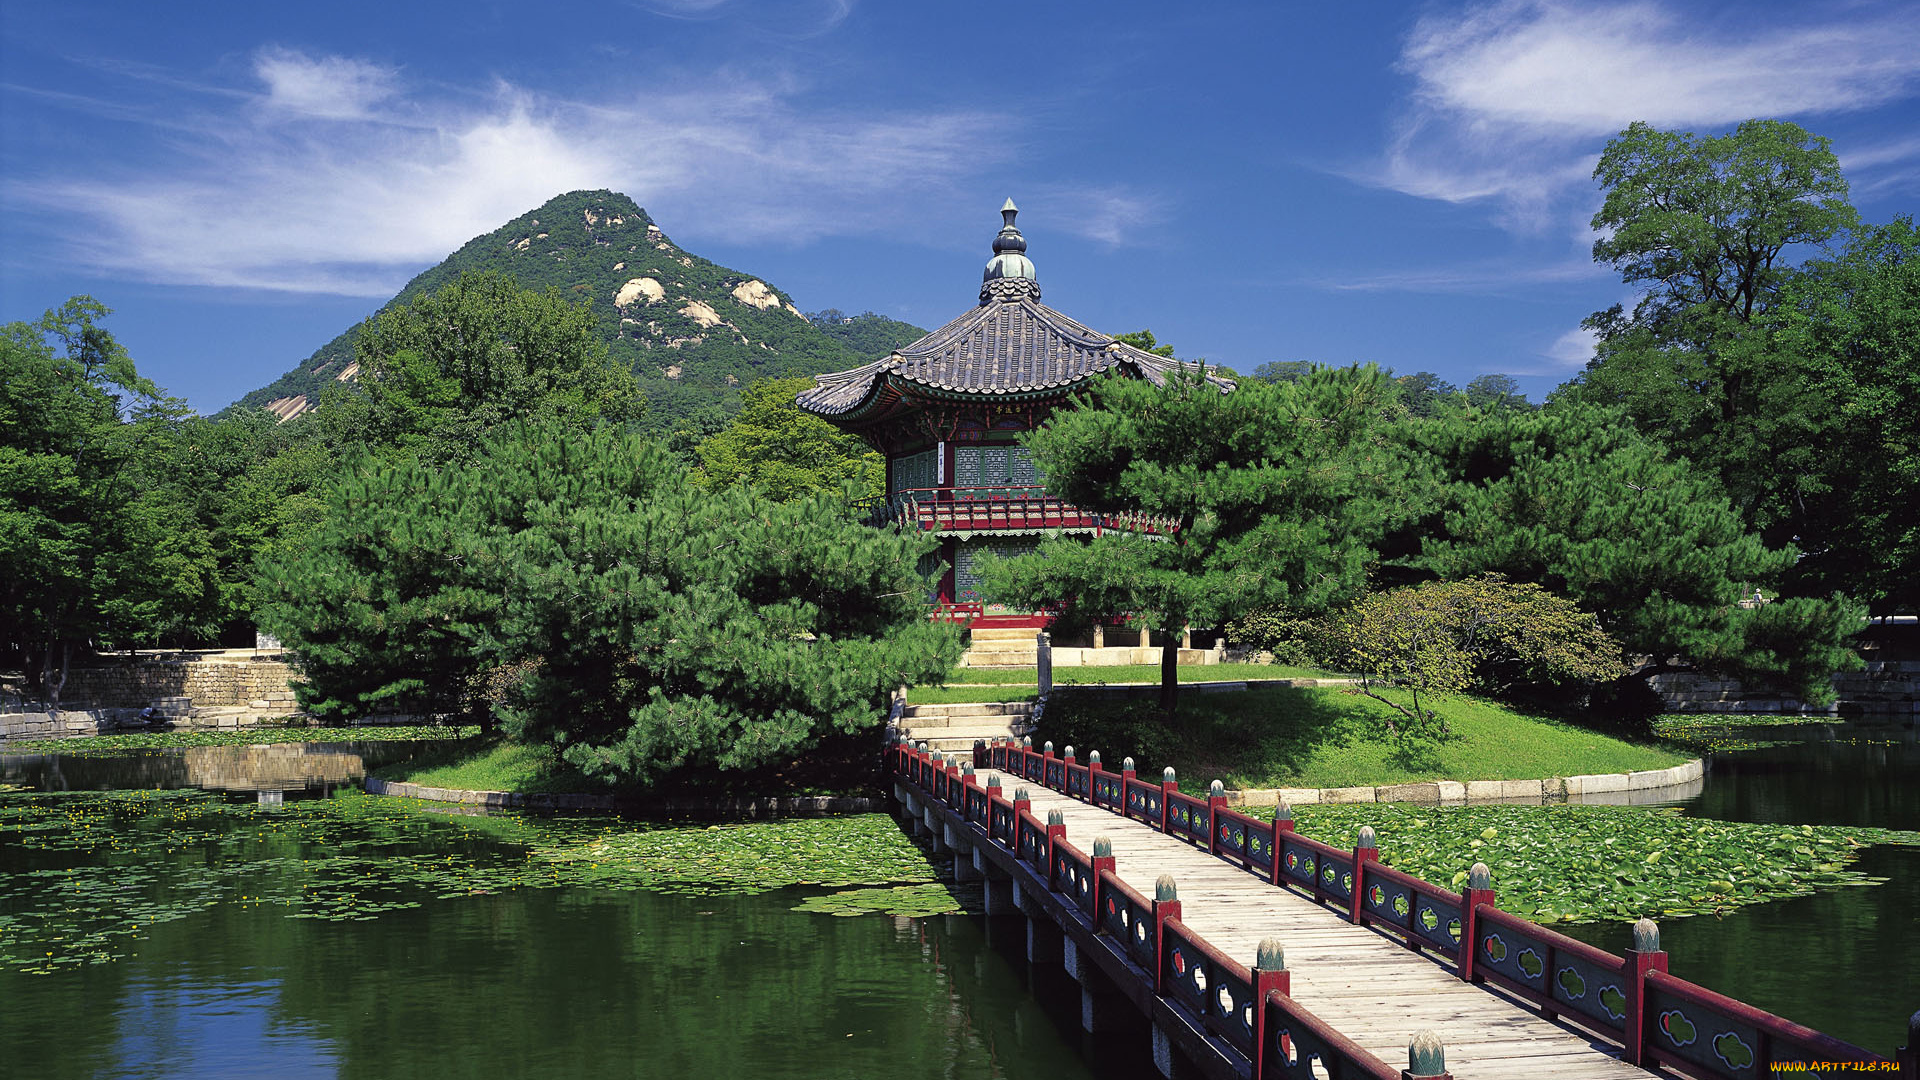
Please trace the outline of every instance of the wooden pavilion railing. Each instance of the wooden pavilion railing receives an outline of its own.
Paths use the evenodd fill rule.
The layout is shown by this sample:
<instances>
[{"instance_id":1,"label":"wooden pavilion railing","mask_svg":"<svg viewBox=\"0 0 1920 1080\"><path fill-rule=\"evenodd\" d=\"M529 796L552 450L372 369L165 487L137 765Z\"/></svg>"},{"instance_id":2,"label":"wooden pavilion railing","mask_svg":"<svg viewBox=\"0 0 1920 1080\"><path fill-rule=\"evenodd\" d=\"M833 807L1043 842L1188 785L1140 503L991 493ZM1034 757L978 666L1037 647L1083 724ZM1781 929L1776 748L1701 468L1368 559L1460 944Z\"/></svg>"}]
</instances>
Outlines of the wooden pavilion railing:
<instances>
[{"instance_id":1,"label":"wooden pavilion railing","mask_svg":"<svg viewBox=\"0 0 1920 1080\"><path fill-rule=\"evenodd\" d=\"M1095 933L1113 937L1161 998L1174 1002L1253 1062L1253 1076L1312 1080L1314 1060L1332 1080L1395 1080L1403 1075L1319 1020L1290 997L1286 971L1249 969L1216 950L1182 921L1174 893L1150 901L1117 876L1110 853L1088 853L1066 841L1064 824L1042 822L1027 800L980 787L974 769L996 769L1115 813L1194 845L1271 883L1335 908L1351 921L1398 937L1407 947L1451 960L1459 979L1497 987L1622 1049L1623 1059L1645 1067L1663 1066L1700 1080L1758 1080L1820 1062L1830 1071L1898 1071L1905 1080L1920 1080L1920 1035L1894 1059L1885 1058L1670 975L1651 920L1636 925L1634 948L1617 956L1497 908L1486 865L1474 864L1465 893L1456 893L1380 864L1372 828L1362 828L1356 848L1345 850L1299 835L1284 806L1269 823L1230 809L1217 781L1205 799L1180 792L1172 768L1158 784L1139 779L1129 757L1117 774L1104 769L1097 751L1082 765L1070 747L1057 758L1052 748L995 739L964 758L898 742L888 748L888 768L1015 856L1087 918Z\"/></svg>"},{"instance_id":2,"label":"wooden pavilion railing","mask_svg":"<svg viewBox=\"0 0 1920 1080\"><path fill-rule=\"evenodd\" d=\"M1169 535L1178 530L1178 521L1144 514L1100 514L1081 509L1034 486L999 486L991 487L906 489L861 503L870 525L881 527L892 526L922 531L1085 529L1113 529Z\"/></svg>"}]
</instances>

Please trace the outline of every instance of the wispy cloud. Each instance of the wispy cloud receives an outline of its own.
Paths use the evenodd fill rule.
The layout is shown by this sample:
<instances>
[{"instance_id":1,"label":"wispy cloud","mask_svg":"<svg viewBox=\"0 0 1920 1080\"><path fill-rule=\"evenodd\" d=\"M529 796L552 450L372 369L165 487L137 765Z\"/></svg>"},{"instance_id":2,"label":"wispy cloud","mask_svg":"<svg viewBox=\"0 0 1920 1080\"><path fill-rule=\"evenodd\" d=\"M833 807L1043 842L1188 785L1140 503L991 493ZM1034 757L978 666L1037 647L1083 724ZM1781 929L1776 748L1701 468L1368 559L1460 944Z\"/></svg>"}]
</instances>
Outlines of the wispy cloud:
<instances>
[{"instance_id":1,"label":"wispy cloud","mask_svg":"<svg viewBox=\"0 0 1920 1080\"><path fill-rule=\"evenodd\" d=\"M856 0L765 0L749 5L736 0L629 0L632 6L648 13L686 21L707 21L733 17L742 26L779 37L810 37L832 30L850 15Z\"/></svg>"},{"instance_id":2,"label":"wispy cloud","mask_svg":"<svg viewBox=\"0 0 1920 1080\"><path fill-rule=\"evenodd\" d=\"M1872 108L1907 97L1920 85L1920 9L1904 2L1809 6L1787 25L1732 24L1684 14L1667 2L1573 3L1562 0L1495 0L1425 17L1410 32L1398 65L1415 87L1378 166L1366 177L1378 186L1451 202L1490 200L1506 224L1526 230L1544 227L1561 218L1560 202L1593 198L1586 181L1604 138L1638 119L1664 127L1725 126L1752 116L1813 116Z\"/></svg>"},{"instance_id":3,"label":"wispy cloud","mask_svg":"<svg viewBox=\"0 0 1920 1080\"><path fill-rule=\"evenodd\" d=\"M398 73L393 69L361 60L332 56L315 57L282 48L268 48L257 54L253 70L267 89L265 105L269 108L322 119L367 119L374 107L395 93Z\"/></svg>"},{"instance_id":4,"label":"wispy cloud","mask_svg":"<svg viewBox=\"0 0 1920 1080\"><path fill-rule=\"evenodd\" d=\"M1594 350L1598 338L1594 332L1584 327L1576 327L1559 336L1544 351L1543 355L1554 363L1555 368L1561 371L1569 371L1581 369L1593 358Z\"/></svg>"},{"instance_id":5,"label":"wispy cloud","mask_svg":"<svg viewBox=\"0 0 1920 1080\"><path fill-rule=\"evenodd\" d=\"M1327 274L1304 280L1300 284L1340 292L1402 292L1452 294L1497 294L1527 290L1537 285L1587 281L1611 276L1607 270L1598 267L1589 260L1575 259L1543 264L1526 265L1510 261L1486 261L1455 265L1373 273Z\"/></svg>"},{"instance_id":6,"label":"wispy cloud","mask_svg":"<svg viewBox=\"0 0 1920 1080\"><path fill-rule=\"evenodd\" d=\"M383 296L460 244L565 190L598 187L621 189L656 211L670 209L669 231L737 242L800 243L828 234L858 234L913 227L926 205L952 202L955 190L1002 163L979 147L1015 148L1013 119L985 111L840 110L810 106L798 81L720 77L641 89L611 100L565 101L509 84L435 92L408 85L403 72L363 60L268 48L253 58L258 85L245 95L204 94L193 108L175 110L150 145L123 156L121 173L80 179L50 170L16 187L14 196L86 223L67 232L75 261L160 282ZM1116 189L1100 192L1077 227L1088 235L1117 239L1145 213L1135 197Z\"/></svg>"}]
</instances>

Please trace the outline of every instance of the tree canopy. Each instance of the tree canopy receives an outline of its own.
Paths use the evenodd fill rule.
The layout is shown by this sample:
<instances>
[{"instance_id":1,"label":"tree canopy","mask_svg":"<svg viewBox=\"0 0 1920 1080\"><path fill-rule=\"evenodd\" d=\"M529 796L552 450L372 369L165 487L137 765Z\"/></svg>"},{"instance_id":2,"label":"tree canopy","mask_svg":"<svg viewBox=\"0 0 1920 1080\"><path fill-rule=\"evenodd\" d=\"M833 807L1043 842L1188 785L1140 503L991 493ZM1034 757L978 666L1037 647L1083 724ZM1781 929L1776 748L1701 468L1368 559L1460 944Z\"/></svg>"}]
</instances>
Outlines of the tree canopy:
<instances>
[{"instance_id":1,"label":"tree canopy","mask_svg":"<svg viewBox=\"0 0 1920 1080\"><path fill-rule=\"evenodd\" d=\"M878 496L885 492L886 460L855 436L842 431L821 418L798 408L796 395L814 384L809 377L763 381L742 391L742 410L720 431L698 446L702 479L713 488L747 483L768 498L784 502L816 494L839 494L850 484L861 496Z\"/></svg>"},{"instance_id":2,"label":"tree canopy","mask_svg":"<svg viewBox=\"0 0 1920 1080\"><path fill-rule=\"evenodd\" d=\"M382 711L501 712L511 735L556 746L582 772L613 782L648 782L686 764L742 769L791 757L825 735L875 729L894 686L942 679L958 656L957 635L924 618L918 563L929 541L854 525L841 502L824 496L780 504L744 487L702 491L665 449L609 428L578 436L550 421L500 428L469 462L368 464L335 490L324 522L302 549L274 561L266 624L302 655L309 682L299 690L304 707L335 719Z\"/></svg>"},{"instance_id":3,"label":"tree canopy","mask_svg":"<svg viewBox=\"0 0 1920 1080\"><path fill-rule=\"evenodd\" d=\"M68 659L76 648L122 647L206 633L215 623L218 601L213 547L194 511L184 433L187 408L140 375L125 350L100 323L110 311L91 297L76 297L32 324L17 322L0 329L0 624L7 648L37 654L39 687L57 708Z\"/></svg>"},{"instance_id":4,"label":"tree canopy","mask_svg":"<svg viewBox=\"0 0 1920 1080\"><path fill-rule=\"evenodd\" d=\"M1164 388L1118 376L1102 381L1075 409L1059 412L1027 439L1053 493L1083 508L1119 515L1140 513L1163 522L1161 533L1110 531L1088 544L1069 537L1044 541L1034 554L1007 560L984 573L990 593L1035 606L1060 606L1069 616L1126 612L1173 635L1186 625L1217 625L1251 608L1280 605L1315 612L1361 593L1374 542L1409 511L1397 493L1420 468L1380 431L1388 389L1382 372L1368 368L1319 369L1292 383L1243 382L1229 394L1194 370L1177 373ZM1175 705L1174 655L1171 643L1163 656L1163 709Z\"/></svg>"},{"instance_id":5,"label":"tree canopy","mask_svg":"<svg viewBox=\"0 0 1920 1080\"><path fill-rule=\"evenodd\" d=\"M1425 426L1421 438L1446 477L1440 520L1424 519L1422 549L1412 564L1447 580L1490 572L1541 585L1599 616L1603 628L1632 654L1650 657L1642 675L1686 663L1775 683L1816 702L1831 699L1826 675L1859 664L1844 642L1861 628L1863 611L1838 597L1784 599L1755 610L1736 606L1757 584L1774 582L1796 562L1796 551L1770 547L1750 530L1715 478L1702 473L1639 434L1614 410L1565 403L1536 413L1505 410L1459 414Z\"/></svg>"}]
</instances>

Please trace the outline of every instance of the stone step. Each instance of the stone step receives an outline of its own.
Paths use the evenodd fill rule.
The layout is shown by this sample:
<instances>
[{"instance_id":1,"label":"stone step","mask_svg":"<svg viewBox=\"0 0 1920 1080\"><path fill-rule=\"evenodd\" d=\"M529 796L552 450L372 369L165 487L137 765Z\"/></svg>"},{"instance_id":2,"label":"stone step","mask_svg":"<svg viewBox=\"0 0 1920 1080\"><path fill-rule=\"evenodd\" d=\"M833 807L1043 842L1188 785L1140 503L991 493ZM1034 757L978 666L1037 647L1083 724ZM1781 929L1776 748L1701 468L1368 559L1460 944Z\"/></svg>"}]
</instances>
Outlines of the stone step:
<instances>
[{"instance_id":1,"label":"stone step","mask_svg":"<svg viewBox=\"0 0 1920 1080\"><path fill-rule=\"evenodd\" d=\"M1002 667L1036 667L1038 662L1037 653L1033 650L971 649L964 654L963 661L966 666L979 667L995 666Z\"/></svg>"},{"instance_id":2,"label":"stone step","mask_svg":"<svg viewBox=\"0 0 1920 1080\"><path fill-rule=\"evenodd\" d=\"M927 720L937 717L1026 716L1032 712L1033 702L1020 701L1016 702L986 702L919 704L906 706L904 716L910 719Z\"/></svg>"},{"instance_id":3,"label":"stone step","mask_svg":"<svg viewBox=\"0 0 1920 1080\"><path fill-rule=\"evenodd\" d=\"M975 628L970 631L971 641L976 644L988 642L1019 642L1031 647L1037 647L1037 635L1040 631L1029 628Z\"/></svg>"}]
</instances>

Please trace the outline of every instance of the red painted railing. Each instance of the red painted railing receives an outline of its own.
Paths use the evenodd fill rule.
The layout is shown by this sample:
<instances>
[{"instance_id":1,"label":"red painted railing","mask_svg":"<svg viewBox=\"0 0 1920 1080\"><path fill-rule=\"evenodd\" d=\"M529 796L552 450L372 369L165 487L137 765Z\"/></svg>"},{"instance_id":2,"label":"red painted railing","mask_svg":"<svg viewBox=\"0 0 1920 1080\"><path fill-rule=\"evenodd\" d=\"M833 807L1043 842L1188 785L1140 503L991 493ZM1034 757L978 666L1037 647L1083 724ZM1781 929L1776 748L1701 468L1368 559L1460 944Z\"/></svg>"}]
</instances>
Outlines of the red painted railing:
<instances>
[{"instance_id":1,"label":"red painted railing","mask_svg":"<svg viewBox=\"0 0 1920 1080\"><path fill-rule=\"evenodd\" d=\"M1098 514L1045 494L1040 487L997 486L993 487L907 489L862 503L869 524L880 527L893 526L924 531L968 530L1113 529L1170 535L1178 530L1177 520L1138 513Z\"/></svg>"},{"instance_id":2,"label":"red painted railing","mask_svg":"<svg viewBox=\"0 0 1920 1080\"><path fill-rule=\"evenodd\" d=\"M1314 1061L1332 1080L1401 1080L1398 1073L1285 995L1290 988L1288 972L1252 970L1219 951L1180 920L1180 901L1148 900L1115 874L1112 857L1090 856L1065 839L1065 825L1044 825L1024 799L1008 800L932 754L899 743L888 751L890 771L973 826L982 826L983 839L1009 851L1087 919L1094 932L1113 939L1159 996L1181 1006L1203 1030L1218 1036L1250 1060L1253 1076L1316 1080ZM1044 774L1052 755L1001 746L1000 760ZM1092 779L1113 776L1088 765L1089 793L1100 788Z\"/></svg>"},{"instance_id":3,"label":"red painted railing","mask_svg":"<svg viewBox=\"0 0 1920 1080\"><path fill-rule=\"evenodd\" d=\"M1621 1048L1634 1064L1663 1065L1702 1080L1761 1080L1776 1062L1860 1062L1888 1072L1895 1062L1667 974L1664 951L1609 953L1497 908L1490 887L1455 893L1379 863L1372 846L1343 850L1297 834L1290 820L1263 822L1226 807L1223 796L1201 798L1181 793L1171 776L1157 784L1139 779L1131 768L1116 774L1005 740L975 745L973 765L1013 774L1183 839L1278 886L1288 887L1402 940L1410 948L1451 959L1460 978L1499 986L1545 1013L1577 1024ZM1157 992L1182 1004L1214 1032L1256 1060L1267 1059L1269 1075L1308 1078L1307 1060L1317 1053L1333 1077L1391 1077L1394 1071L1318 1021L1280 990L1258 996L1253 983L1259 976L1220 954L1179 921L1178 902L1149 902L1112 872L1111 859L1094 859L1064 840L1064 826L1046 826L1021 802L993 797L986 804L984 831L1089 917L1096 932L1123 940L1125 954L1154 979ZM892 770L975 822L972 797L924 752L900 743L889 750ZM1269 1050L1257 1035L1270 1022L1293 1034L1295 1059ZM1899 1053L1898 1066L1906 1080L1920 1080L1919 1038Z\"/></svg>"}]
</instances>

